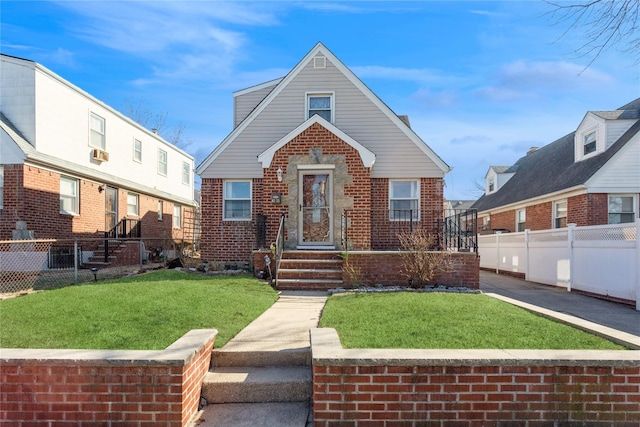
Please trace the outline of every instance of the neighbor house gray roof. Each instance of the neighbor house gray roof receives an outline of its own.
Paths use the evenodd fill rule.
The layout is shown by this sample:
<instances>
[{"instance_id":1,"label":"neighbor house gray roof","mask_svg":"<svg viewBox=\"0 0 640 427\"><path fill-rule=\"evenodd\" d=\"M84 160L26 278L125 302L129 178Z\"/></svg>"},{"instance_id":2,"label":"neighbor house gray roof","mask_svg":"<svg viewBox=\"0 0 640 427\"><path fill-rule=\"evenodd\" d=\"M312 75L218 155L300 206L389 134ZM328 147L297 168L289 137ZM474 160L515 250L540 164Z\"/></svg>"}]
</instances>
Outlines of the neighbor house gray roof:
<instances>
[{"instance_id":1,"label":"neighbor house gray roof","mask_svg":"<svg viewBox=\"0 0 640 427\"><path fill-rule=\"evenodd\" d=\"M512 167L508 168L505 172L517 172L496 192L489 195L485 194L473 204L472 208L476 209L480 212L538 197L584 184L635 135L640 133L640 120L625 132L610 148L598 155L579 162L574 161L574 132L567 135L519 159ZM608 118L622 119L640 117L640 97L630 103L613 112L599 112L602 113L618 113L616 117L612 114Z\"/></svg>"}]
</instances>

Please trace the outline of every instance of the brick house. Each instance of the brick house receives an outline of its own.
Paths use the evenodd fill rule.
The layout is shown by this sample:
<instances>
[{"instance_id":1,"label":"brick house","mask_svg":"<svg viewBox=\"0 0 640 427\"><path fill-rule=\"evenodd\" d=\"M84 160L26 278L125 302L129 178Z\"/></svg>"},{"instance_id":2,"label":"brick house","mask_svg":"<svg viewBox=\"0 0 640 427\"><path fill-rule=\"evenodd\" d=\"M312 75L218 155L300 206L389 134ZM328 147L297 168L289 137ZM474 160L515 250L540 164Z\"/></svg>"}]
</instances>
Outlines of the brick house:
<instances>
[{"instance_id":1,"label":"brick house","mask_svg":"<svg viewBox=\"0 0 640 427\"><path fill-rule=\"evenodd\" d=\"M634 222L639 216L640 169L640 98L614 111L588 111L575 131L539 149L533 148L512 166L491 166L485 177L486 190L484 195L471 206L478 211L478 228L481 234L489 234L496 231L517 232L526 230L541 230L565 227L571 223L581 226Z\"/></svg>"},{"instance_id":2,"label":"brick house","mask_svg":"<svg viewBox=\"0 0 640 427\"><path fill-rule=\"evenodd\" d=\"M45 239L89 238L104 237L105 232L134 229L143 237L162 237L178 241L186 236L182 220L194 207L193 158L189 155L41 65L25 59L0 55L0 68L2 99L0 115L0 240L28 238Z\"/></svg>"},{"instance_id":3,"label":"brick house","mask_svg":"<svg viewBox=\"0 0 640 427\"><path fill-rule=\"evenodd\" d=\"M409 126L408 118L397 115L322 44L318 43L285 77L234 92L234 129L195 170L202 178L202 258L216 264L251 263L258 259L254 251L267 248L277 239L281 216L285 218L282 233L285 251L372 251L398 248L397 231L402 227L424 227L434 231L443 213L443 177L451 169Z\"/></svg>"}]
</instances>

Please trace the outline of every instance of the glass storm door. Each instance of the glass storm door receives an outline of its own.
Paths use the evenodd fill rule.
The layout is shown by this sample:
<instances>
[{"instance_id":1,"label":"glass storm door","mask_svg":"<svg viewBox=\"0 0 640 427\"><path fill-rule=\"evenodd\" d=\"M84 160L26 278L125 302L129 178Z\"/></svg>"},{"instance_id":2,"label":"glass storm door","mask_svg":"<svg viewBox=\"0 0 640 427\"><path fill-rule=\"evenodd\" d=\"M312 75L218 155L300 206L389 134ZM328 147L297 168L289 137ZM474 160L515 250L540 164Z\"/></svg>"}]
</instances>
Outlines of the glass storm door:
<instances>
[{"instance_id":1,"label":"glass storm door","mask_svg":"<svg viewBox=\"0 0 640 427\"><path fill-rule=\"evenodd\" d=\"M317 245L329 246L333 246L332 207L332 175L331 171L301 171L299 177L300 198L299 205L300 209L299 216L299 245L304 246L319 246Z\"/></svg>"},{"instance_id":2,"label":"glass storm door","mask_svg":"<svg viewBox=\"0 0 640 427\"><path fill-rule=\"evenodd\" d=\"M105 192L105 231L109 232L116 226L117 222L118 200L118 192L117 188L107 186Z\"/></svg>"}]
</instances>

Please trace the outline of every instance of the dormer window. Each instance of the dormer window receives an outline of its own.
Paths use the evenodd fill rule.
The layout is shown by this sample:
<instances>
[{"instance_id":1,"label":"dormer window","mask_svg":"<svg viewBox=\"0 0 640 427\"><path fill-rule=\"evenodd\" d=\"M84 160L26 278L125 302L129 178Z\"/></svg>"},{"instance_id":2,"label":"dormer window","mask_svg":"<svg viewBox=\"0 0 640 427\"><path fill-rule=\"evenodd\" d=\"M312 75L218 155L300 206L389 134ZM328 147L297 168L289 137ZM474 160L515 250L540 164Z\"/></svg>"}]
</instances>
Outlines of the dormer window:
<instances>
[{"instance_id":1,"label":"dormer window","mask_svg":"<svg viewBox=\"0 0 640 427\"><path fill-rule=\"evenodd\" d=\"M325 93L321 94L307 94L307 119L312 117L317 114L318 115L326 120L331 123L333 122L333 95L329 93Z\"/></svg>"},{"instance_id":2,"label":"dormer window","mask_svg":"<svg viewBox=\"0 0 640 427\"><path fill-rule=\"evenodd\" d=\"M495 180L494 178L490 178L489 181L489 192L493 192L495 188Z\"/></svg>"},{"instance_id":3,"label":"dormer window","mask_svg":"<svg viewBox=\"0 0 640 427\"><path fill-rule=\"evenodd\" d=\"M584 149L583 153L585 156L591 153L596 151L596 132L594 131L584 135Z\"/></svg>"}]
</instances>

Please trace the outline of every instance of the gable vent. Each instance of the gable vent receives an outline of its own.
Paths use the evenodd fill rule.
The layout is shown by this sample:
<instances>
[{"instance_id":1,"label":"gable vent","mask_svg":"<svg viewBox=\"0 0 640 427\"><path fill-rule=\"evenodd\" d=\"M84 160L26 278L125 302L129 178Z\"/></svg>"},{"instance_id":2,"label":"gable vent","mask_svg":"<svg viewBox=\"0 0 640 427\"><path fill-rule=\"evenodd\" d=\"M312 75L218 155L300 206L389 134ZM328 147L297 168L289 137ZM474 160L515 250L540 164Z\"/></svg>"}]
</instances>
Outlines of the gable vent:
<instances>
[{"instance_id":1,"label":"gable vent","mask_svg":"<svg viewBox=\"0 0 640 427\"><path fill-rule=\"evenodd\" d=\"M326 57L322 56L317 56L315 57L314 58L314 69L322 69L326 68Z\"/></svg>"}]
</instances>

